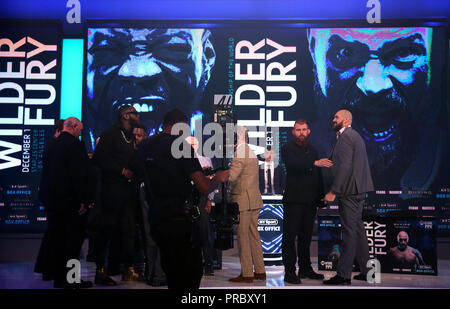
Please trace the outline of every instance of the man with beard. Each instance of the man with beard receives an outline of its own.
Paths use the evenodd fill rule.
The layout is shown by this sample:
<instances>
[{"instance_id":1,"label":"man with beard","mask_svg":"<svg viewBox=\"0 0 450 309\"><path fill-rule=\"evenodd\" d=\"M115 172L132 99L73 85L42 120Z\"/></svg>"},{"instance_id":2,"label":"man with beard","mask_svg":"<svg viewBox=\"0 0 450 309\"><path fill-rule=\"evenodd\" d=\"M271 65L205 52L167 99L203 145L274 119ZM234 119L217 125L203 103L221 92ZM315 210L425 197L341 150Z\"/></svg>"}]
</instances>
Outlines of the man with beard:
<instances>
[{"instance_id":1,"label":"man with beard","mask_svg":"<svg viewBox=\"0 0 450 309\"><path fill-rule=\"evenodd\" d=\"M102 188L101 192L102 206L100 217L100 225L95 246L97 271L96 269L95 283L101 285L116 285L115 281L108 276L105 267L105 262L108 243L114 238L114 249L110 246L109 255L115 255L116 261L120 258L125 266L125 270L122 277L122 281L132 281L140 279L133 267L133 262L135 245L136 217L138 198L134 173L130 169L131 162L135 155L135 150L133 138L133 128L139 124L139 116L134 107L130 106L122 106L118 112L118 121L102 134L94 154L94 159L101 171L101 182Z\"/></svg>"},{"instance_id":2,"label":"man with beard","mask_svg":"<svg viewBox=\"0 0 450 309\"><path fill-rule=\"evenodd\" d=\"M152 135L162 130L161 126L164 114L175 107L180 109L190 116L200 109L200 102L215 62L215 52L211 42L211 32L206 29L125 28L90 28L88 32L87 81L87 96L83 108L83 118L87 129L83 138L91 143L87 146L93 148L94 140L113 122L117 110L123 105L132 105L140 115L140 120L149 130Z\"/></svg>"},{"instance_id":3,"label":"man with beard","mask_svg":"<svg viewBox=\"0 0 450 309\"><path fill-rule=\"evenodd\" d=\"M425 263L423 259L422 255L419 250L408 245L409 241L409 235L404 231L400 231L397 236L397 241L398 245L390 249L390 253L393 261L393 268L404 268L411 269L415 271L418 265L424 265Z\"/></svg>"},{"instance_id":4,"label":"man with beard","mask_svg":"<svg viewBox=\"0 0 450 309\"><path fill-rule=\"evenodd\" d=\"M285 281L292 284L301 284L301 278L323 279L323 275L315 273L311 267L310 254L310 246L315 216L316 216L316 208L324 194L322 176L319 167L331 167L333 163L329 160L324 158L319 160L317 152L308 142L310 131L307 121L303 119L300 119L295 122L292 132L294 139L283 146L281 151L282 159L286 166L287 172L287 177L286 186L283 197L284 212L283 229L282 252L283 263L285 268ZM297 249L299 270L297 276L295 272L296 254L295 240L297 236Z\"/></svg>"},{"instance_id":5,"label":"man with beard","mask_svg":"<svg viewBox=\"0 0 450 309\"><path fill-rule=\"evenodd\" d=\"M365 144L361 136L351 127L352 121L352 114L346 110L340 110L334 115L332 129L337 133L337 140L331 154L330 158L333 163L331 170L333 175L333 182L330 190L325 196L323 200L326 202L333 202L337 197L339 204L339 214L342 226L342 249L340 258L337 267L337 275L328 280L326 280L322 283L329 285L347 285L351 284L351 274L355 257L361 273L353 278L357 280L366 280L367 270L366 264L369 259L369 253L368 242L362 218L362 212L366 197L366 193L374 190Z\"/></svg>"},{"instance_id":6,"label":"man with beard","mask_svg":"<svg viewBox=\"0 0 450 309\"><path fill-rule=\"evenodd\" d=\"M335 110L345 108L352 112L356 120L353 125L360 133L366 142L369 160L377 189L388 189L397 188L413 190L427 189L435 174L438 163L440 134L437 123L440 105L430 98L431 62L432 28L384 28L370 29L346 28L322 29L310 29L308 36L310 52L312 56L316 78L315 90L318 100L315 105L322 119L331 118ZM323 122L312 128L319 132L325 132L324 128L327 124ZM322 153L324 149L333 143L332 136L319 152ZM317 137L322 141L327 137Z\"/></svg>"}]
</instances>

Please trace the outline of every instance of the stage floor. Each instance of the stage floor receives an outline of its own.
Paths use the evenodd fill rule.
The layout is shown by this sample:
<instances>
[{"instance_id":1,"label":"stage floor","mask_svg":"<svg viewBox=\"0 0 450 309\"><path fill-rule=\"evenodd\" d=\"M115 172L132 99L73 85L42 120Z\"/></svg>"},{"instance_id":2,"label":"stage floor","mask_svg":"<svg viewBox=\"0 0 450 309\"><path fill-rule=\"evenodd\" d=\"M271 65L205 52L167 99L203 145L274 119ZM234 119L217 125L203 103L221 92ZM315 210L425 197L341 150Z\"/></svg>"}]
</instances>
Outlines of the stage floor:
<instances>
[{"instance_id":1,"label":"stage floor","mask_svg":"<svg viewBox=\"0 0 450 309\"><path fill-rule=\"evenodd\" d=\"M201 289L311 289L327 289L331 287L323 285L321 280L302 279L302 284L298 285L289 284L284 282L284 270L283 266L266 266L267 277L266 281L255 280L252 284L242 283L231 283L227 280L240 274L240 267L239 260L236 248L223 252L223 266L221 270L215 270L214 276L203 276L201 284ZM332 288L347 289L413 289L417 288L424 289L450 289L450 260L441 258L438 262L438 276L434 276L399 274L393 274L381 273L381 283L375 284L370 284L366 282L353 280L351 286L333 287ZM6 262L0 263L0 289L51 289L54 283L41 280L41 275L33 272L34 265L34 261L27 262ZM112 277L117 280L118 285L114 287L107 287L108 289L165 289L168 287L152 287L143 282L136 282L130 283L122 282L120 276ZM85 280L93 280L95 275L95 263L89 262L81 260L82 270L82 278ZM334 276L335 272L329 271L318 271L328 278ZM317 257L312 257L313 267L317 271ZM92 289L105 289L106 287L96 286Z\"/></svg>"}]
</instances>

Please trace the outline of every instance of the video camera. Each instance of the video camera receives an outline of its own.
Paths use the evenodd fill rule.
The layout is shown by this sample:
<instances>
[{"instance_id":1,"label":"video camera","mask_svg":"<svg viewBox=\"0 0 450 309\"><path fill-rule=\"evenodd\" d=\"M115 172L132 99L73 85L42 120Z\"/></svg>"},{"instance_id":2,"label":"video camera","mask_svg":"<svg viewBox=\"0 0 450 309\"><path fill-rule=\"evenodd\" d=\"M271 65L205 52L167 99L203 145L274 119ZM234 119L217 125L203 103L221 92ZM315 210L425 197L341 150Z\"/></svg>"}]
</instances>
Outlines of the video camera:
<instances>
[{"instance_id":1,"label":"video camera","mask_svg":"<svg viewBox=\"0 0 450 309\"><path fill-rule=\"evenodd\" d=\"M216 249L227 250L234 247L233 234L233 224L239 224L239 209L237 204L235 203L228 202L227 189L226 184L222 184L222 198L220 203L216 203L215 207L211 211L210 217L212 223L216 224L216 236L214 246ZM214 106L215 110L214 115L214 122L219 124L222 126L223 132L226 132L226 128L227 124L236 124L236 119L232 111L232 95L215 95L214 102ZM227 169L227 155L226 150L235 145L236 141L236 137L231 138L225 134L223 135L222 152L222 169Z\"/></svg>"}]
</instances>

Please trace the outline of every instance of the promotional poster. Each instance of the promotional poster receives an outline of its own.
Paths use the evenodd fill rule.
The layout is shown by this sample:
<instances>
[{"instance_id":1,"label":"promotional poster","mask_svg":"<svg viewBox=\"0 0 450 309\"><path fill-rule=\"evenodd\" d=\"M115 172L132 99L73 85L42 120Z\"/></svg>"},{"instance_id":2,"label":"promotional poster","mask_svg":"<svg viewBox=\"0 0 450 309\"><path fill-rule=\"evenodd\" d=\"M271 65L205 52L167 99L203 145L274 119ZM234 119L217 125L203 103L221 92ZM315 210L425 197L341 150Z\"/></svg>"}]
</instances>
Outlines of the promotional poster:
<instances>
[{"instance_id":1,"label":"promotional poster","mask_svg":"<svg viewBox=\"0 0 450 309\"><path fill-rule=\"evenodd\" d=\"M46 225L46 215L38 199L38 191L42 168L42 157L45 144L54 134L54 122L59 119L60 105L60 78L61 23L57 21L48 21L18 22L13 24L2 21L0 39L0 198L0 232L42 232Z\"/></svg>"},{"instance_id":2,"label":"promotional poster","mask_svg":"<svg viewBox=\"0 0 450 309\"><path fill-rule=\"evenodd\" d=\"M371 259L375 258L381 263L381 272L386 273L403 273L425 275L438 275L437 262L436 239L436 222L434 218L427 218L423 219L411 218L406 219L400 218L393 218L384 217L382 218L365 218L364 221L369 248L369 255ZM335 270L341 253L341 225L339 217L332 216L324 217L318 217L318 260L319 270Z\"/></svg>"}]
</instances>

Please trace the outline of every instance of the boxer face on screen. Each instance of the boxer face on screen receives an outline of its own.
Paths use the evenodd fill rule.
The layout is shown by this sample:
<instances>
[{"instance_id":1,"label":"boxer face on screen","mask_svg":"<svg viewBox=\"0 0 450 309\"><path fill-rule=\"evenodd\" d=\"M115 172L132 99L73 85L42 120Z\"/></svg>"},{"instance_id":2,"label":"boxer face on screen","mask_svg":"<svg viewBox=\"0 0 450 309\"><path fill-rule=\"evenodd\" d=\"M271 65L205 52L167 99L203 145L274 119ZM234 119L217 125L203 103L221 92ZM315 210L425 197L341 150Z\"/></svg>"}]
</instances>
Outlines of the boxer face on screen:
<instances>
[{"instance_id":1,"label":"boxer face on screen","mask_svg":"<svg viewBox=\"0 0 450 309\"><path fill-rule=\"evenodd\" d=\"M408 167L400 161L407 162L411 158L404 158L415 153L415 125L421 121L423 111L430 108L430 104L424 104L424 100L430 80L431 28L407 28L337 29L311 29L308 35L310 52L312 56L316 78L315 92L320 98L320 111L330 118L335 110L348 109L354 116L353 126L365 139L372 170L376 175L389 171L395 166L401 173Z\"/></svg>"},{"instance_id":2,"label":"boxer face on screen","mask_svg":"<svg viewBox=\"0 0 450 309\"><path fill-rule=\"evenodd\" d=\"M407 248L409 240L409 237L407 233L403 231L401 231L397 236L398 245L398 249L402 251L403 251Z\"/></svg>"},{"instance_id":3,"label":"boxer face on screen","mask_svg":"<svg viewBox=\"0 0 450 309\"><path fill-rule=\"evenodd\" d=\"M127 28L103 28L99 29L89 29L88 40L87 91L88 98L85 104L85 114L92 120L90 125L91 139L95 138L112 123L117 109L126 104L132 105L140 115L141 122L153 133L159 129L163 116L167 110L177 107L189 114L193 113L197 110L215 62L215 52L210 40L210 31L203 29L168 29L146 28L141 29Z\"/></svg>"}]
</instances>

